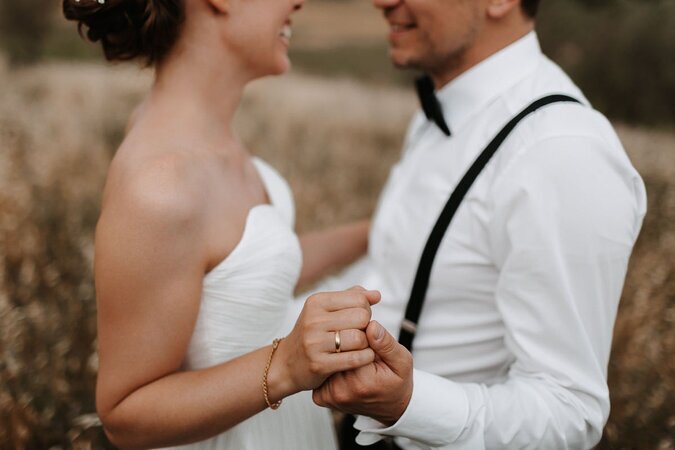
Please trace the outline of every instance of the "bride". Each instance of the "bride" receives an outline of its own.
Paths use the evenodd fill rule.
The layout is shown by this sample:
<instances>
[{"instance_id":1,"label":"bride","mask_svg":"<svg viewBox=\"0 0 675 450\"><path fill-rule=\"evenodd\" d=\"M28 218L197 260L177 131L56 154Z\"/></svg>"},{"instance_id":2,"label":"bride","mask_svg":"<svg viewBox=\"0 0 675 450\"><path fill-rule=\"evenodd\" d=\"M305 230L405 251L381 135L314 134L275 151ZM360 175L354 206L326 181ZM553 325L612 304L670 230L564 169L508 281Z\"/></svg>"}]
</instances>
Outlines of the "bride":
<instances>
[{"instance_id":1,"label":"bride","mask_svg":"<svg viewBox=\"0 0 675 450\"><path fill-rule=\"evenodd\" d=\"M289 335L280 341L297 281L318 277L326 268L355 259L366 247L367 223L359 223L307 238L303 246L293 232L294 210L290 190L279 174L262 160L252 158L232 134L231 123L245 86L254 79L287 71L291 15L301 8L302 0L63 0L64 16L77 22L90 40L101 42L107 60L139 59L155 67L155 81L110 166L96 232L95 253L100 368L97 386L97 409L109 439L120 448L148 448L180 446L215 449L330 449L335 447L329 412L313 405L310 393L332 374L366 365L375 359L363 332L370 320L370 306L379 301L379 292L358 289L310 296Z\"/></svg>"}]
</instances>

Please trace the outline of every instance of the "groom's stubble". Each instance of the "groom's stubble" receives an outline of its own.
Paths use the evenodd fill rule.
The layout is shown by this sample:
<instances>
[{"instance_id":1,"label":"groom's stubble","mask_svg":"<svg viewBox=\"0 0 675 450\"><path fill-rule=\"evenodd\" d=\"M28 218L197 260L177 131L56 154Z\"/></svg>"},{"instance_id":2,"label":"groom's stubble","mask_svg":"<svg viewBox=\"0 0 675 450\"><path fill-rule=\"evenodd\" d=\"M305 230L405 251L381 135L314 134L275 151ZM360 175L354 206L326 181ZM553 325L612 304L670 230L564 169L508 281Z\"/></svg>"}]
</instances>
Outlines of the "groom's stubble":
<instances>
[{"instance_id":1,"label":"groom's stubble","mask_svg":"<svg viewBox=\"0 0 675 450\"><path fill-rule=\"evenodd\" d=\"M474 45L483 27L482 19L484 12L482 8L482 1L470 0L404 0L402 5L395 7L405 8L407 13L415 19L417 27L412 38L402 43L391 42L389 51L391 60L394 66L400 69L415 69L430 74L439 74L451 72L462 65L467 54ZM390 11L386 11L385 16L389 17Z\"/></svg>"}]
</instances>

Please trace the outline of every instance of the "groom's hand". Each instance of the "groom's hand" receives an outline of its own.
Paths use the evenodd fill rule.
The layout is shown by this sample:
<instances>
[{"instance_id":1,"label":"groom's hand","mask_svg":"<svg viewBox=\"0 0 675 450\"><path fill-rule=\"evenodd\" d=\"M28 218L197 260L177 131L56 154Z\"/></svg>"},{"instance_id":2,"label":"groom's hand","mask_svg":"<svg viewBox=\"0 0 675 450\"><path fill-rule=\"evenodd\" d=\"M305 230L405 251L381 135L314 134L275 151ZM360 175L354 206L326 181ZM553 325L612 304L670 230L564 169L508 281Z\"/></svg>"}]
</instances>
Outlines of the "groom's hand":
<instances>
[{"instance_id":1,"label":"groom's hand","mask_svg":"<svg viewBox=\"0 0 675 450\"><path fill-rule=\"evenodd\" d=\"M329 407L347 413L369 416L388 426L394 424L401 416L408 406L412 393L412 355L389 334L379 323L372 321L365 332L370 346L375 353L375 361L358 369L334 374L319 387L313 391L313 400L318 406Z\"/></svg>"}]
</instances>

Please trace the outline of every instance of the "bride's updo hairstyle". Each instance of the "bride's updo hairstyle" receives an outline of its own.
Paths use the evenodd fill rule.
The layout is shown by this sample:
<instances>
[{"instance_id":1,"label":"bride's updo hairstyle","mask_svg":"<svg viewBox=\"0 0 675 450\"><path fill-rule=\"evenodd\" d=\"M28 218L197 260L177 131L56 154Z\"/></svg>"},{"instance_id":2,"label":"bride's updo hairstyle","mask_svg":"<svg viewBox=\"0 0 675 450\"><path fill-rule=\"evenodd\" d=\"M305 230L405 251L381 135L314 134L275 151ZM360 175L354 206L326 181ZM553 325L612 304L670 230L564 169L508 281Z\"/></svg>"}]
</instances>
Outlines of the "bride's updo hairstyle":
<instances>
[{"instance_id":1,"label":"bride's updo hairstyle","mask_svg":"<svg viewBox=\"0 0 675 450\"><path fill-rule=\"evenodd\" d=\"M78 22L79 33L92 42L101 42L106 59L110 61L121 61L139 59L150 65L160 62L170 51L177 39L184 19L184 0L63 0L63 11L66 19Z\"/></svg>"}]
</instances>

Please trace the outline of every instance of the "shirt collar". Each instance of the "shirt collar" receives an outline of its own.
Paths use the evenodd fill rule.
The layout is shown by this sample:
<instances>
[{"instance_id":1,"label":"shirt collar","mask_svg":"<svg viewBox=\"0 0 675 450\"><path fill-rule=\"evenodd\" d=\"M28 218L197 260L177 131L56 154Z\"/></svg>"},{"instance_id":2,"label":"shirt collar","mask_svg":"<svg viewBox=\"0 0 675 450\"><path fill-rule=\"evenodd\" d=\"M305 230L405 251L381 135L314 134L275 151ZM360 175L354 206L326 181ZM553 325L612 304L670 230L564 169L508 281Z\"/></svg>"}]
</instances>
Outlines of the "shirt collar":
<instances>
[{"instance_id":1,"label":"shirt collar","mask_svg":"<svg viewBox=\"0 0 675 450\"><path fill-rule=\"evenodd\" d=\"M542 55L536 32L533 31L479 63L453 80L437 91L437 97L443 108L445 118L452 132L459 131L470 118L489 102L507 89L521 80L536 68Z\"/></svg>"}]
</instances>

